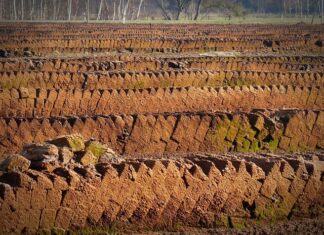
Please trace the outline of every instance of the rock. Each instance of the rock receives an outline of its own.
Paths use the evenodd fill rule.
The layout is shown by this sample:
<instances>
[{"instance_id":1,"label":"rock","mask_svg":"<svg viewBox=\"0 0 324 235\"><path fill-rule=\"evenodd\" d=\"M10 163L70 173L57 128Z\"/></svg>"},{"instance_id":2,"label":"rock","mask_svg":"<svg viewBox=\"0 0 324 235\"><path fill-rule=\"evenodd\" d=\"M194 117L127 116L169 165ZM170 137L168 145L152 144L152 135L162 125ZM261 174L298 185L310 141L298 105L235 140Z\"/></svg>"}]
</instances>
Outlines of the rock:
<instances>
[{"instance_id":1,"label":"rock","mask_svg":"<svg viewBox=\"0 0 324 235\"><path fill-rule=\"evenodd\" d=\"M56 50L53 52L53 55L57 55L56 56L60 55L60 52Z\"/></svg>"},{"instance_id":2,"label":"rock","mask_svg":"<svg viewBox=\"0 0 324 235\"><path fill-rule=\"evenodd\" d=\"M7 58L8 56L8 52L6 50L2 49L0 49L0 58Z\"/></svg>"},{"instance_id":3,"label":"rock","mask_svg":"<svg viewBox=\"0 0 324 235\"><path fill-rule=\"evenodd\" d=\"M273 46L273 41L271 40L264 40L263 43L265 47L269 47L268 48Z\"/></svg>"},{"instance_id":4,"label":"rock","mask_svg":"<svg viewBox=\"0 0 324 235\"><path fill-rule=\"evenodd\" d=\"M8 155L0 164L0 169L7 171L26 171L29 169L30 165L31 164L29 160L22 156L17 154L13 154L15 155Z\"/></svg>"},{"instance_id":5,"label":"rock","mask_svg":"<svg viewBox=\"0 0 324 235\"><path fill-rule=\"evenodd\" d=\"M84 166L87 166L96 164L98 162L98 158L91 152L90 151L86 151L80 158L79 162Z\"/></svg>"},{"instance_id":6,"label":"rock","mask_svg":"<svg viewBox=\"0 0 324 235\"><path fill-rule=\"evenodd\" d=\"M262 131L263 128L264 130L264 118L262 116L258 116L255 122L254 127L256 128L260 131Z\"/></svg>"},{"instance_id":7,"label":"rock","mask_svg":"<svg viewBox=\"0 0 324 235\"><path fill-rule=\"evenodd\" d=\"M102 163L117 163L121 162L119 156L111 149L108 146L97 141L95 141L91 140L86 142L86 147L85 152L91 152L96 159L91 160L90 166L92 164L96 164L97 162ZM85 157L85 160L83 161L87 161L91 158L88 156L83 156L81 159L83 159L83 157ZM81 160L79 161L84 165L88 165L90 164L85 164L81 162Z\"/></svg>"},{"instance_id":8,"label":"rock","mask_svg":"<svg viewBox=\"0 0 324 235\"><path fill-rule=\"evenodd\" d=\"M59 147L67 147L71 148L72 152L76 152L83 151L85 148L84 140L82 136L77 134L73 134L75 135L70 135L58 137L57 139L54 139L47 142L55 145Z\"/></svg>"},{"instance_id":9,"label":"rock","mask_svg":"<svg viewBox=\"0 0 324 235\"><path fill-rule=\"evenodd\" d=\"M33 56L32 52L28 51L24 51L23 55L27 57L29 57Z\"/></svg>"},{"instance_id":10,"label":"rock","mask_svg":"<svg viewBox=\"0 0 324 235\"><path fill-rule=\"evenodd\" d=\"M55 169L59 167L59 165L57 161L46 161L42 160L44 161L32 161L31 164L31 168L33 169L40 170L44 170L49 172L53 172Z\"/></svg>"},{"instance_id":11,"label":"rock","mask_svg":"<svg viewBox=\"0 0 324 235\"><path fill-rule=\"evenodd\" d=\"M70 149L66 147L63 147L59 149L59 160L65 164L69 162L71 162L69 161L73 158L74 154L71 150L70 152Z\"/></svg>"},{"instance_id":12,"label":"rock","mask_svg":"<svg viewBox=\"0 0 324 235\"><path fill-rule=\"evenodd\" d=\"M28 98L29 97L29 93L28 88L21 87L19 90L20 96L20 98Z\"/></svg>"},{"instance_id":13,"label":"rock","mask_svg":"<svg viewBox=\"0 0 324 235\"><path fill-rule=\"evenodd\" d=\"M114 163L118 164L122 162L123 160L123 159L110 149L109 150L111 151L108 151L101 156L98 161L100 163Z\"/></svg>"},{"instance_id":14,"label":"rock","mask_svg":"<svg viewBox=\"0 0 324 235\"><path fill-rule=\"evenodd\" d=\"M176 61L171 61L168 63L168 67L175 69L179 69L180 67L179 63Z\"/></svg>"},{"instance_id":15,"label":"rock","mask_svg":"<svg viewBox=\"0 0 324 235\"><path fill-rule=\"evenodd\" d=\"M41 229L39 229L38 233L35 234L50 235L51 235L51 230L43 228ZM30 234L34 234L36 233L32 233Z\"/></svg>"},{"instance_id":16,"label":"rock","mask_svg":"<svg viewBox=\"0 0 324 235\"><path fill-rule=\"evenodd\" d=\"M26 157L28 160L35 161L45 161L43 160L49 161L53 161L57 160L59 155L59 151L57 147L55 145L47 143L43 144L31 144L24 146L22 153L22 155Z\"/></svg>"},{"instance_id":17,"label":"rock","mask_svg":"<svg viewBox=\"0 0 324 235\"><path fill-rule=\"evenodd\" d=\"M29 48L25 48L23 54L24 56L29 57L33 56L33 53L32 52L27 49Z\"/></svg>"},{"instance_id":18,"label":"rock","mask_svg":"<svg viewBox=\"0 0 324 235\"><path fill-rule=\"evenodd\" d=\"M93 155L99 158L109 150L109 151L113 151L109 149L108 146L97 141L88 141L86 144L86 151L89 151L93 153Z\"/></svg>"},{"instance_id":19,"label":"rock","mask_svg":"<svg viewBox=\"0 0 324 235\"><path fill-rule=\"evenodd\" d=\"M315 43L315 45L319 47L323 47L324 41L321 40L317 40Z\"/></svg>"},{"instance_id":20,"label":"rock","mask_svg":"<svg viewBox=\"0 0 324 235\"><path fill-rule=\"evenodd\" d=\"M56 228L52 228L51 230L51 234L56 235L64 235L65 234L65 230L62 228L54 227Z\"/></svg>"}]
</instances>

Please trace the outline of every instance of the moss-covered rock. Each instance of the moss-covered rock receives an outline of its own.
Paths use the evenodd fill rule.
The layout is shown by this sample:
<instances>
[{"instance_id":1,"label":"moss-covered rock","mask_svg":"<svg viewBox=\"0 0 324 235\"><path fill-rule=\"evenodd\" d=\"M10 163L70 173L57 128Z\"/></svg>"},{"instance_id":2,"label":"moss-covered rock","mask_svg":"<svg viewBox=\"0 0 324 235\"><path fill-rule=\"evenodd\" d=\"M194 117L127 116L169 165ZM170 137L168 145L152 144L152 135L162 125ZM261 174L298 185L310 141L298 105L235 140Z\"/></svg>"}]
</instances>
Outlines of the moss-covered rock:
<instances>
[{"instance_id":1,"label":"moss-covered rock","mask_svg":"<svg viewBox=\"0 0 324 235\"><path fill-rule=\"evenodd\" d=\"M72 134L74 135L68 135L59 137L55 139L49 141L47 142L55 145L59 147L67 147L71 148L72 152L77 152L82 151L85 149L85 145L84 140L82 136L77 134Z\"/></svg>"},{"instance_id":2,"label":"moss-covered rock","mask_svg":"<svg viewBox=\"0 0 324 235\"><path fill-rule=\"evenodd\" d=\"M95 157L99 159L99 158L109 150L108 146L97 141L87 141L85 147L86 145L86 151L90 151Z\"/></svg>"},{"instance_id":3,"label":"moss-covered rock","mask_svg":"<svg viewBox=\"0 0 324 235\"><path fill-rule=\"evenodd\" d=\"M29 169L31 163L29 160L22 156L17 154L12 154L14 155L9 155L5 156L5 158L0 164L0 168L1 170L10 171L25 171Z\"/></svg>"},{"instance_id":4,"label":"moss-covered rock","mask_svg":"<svg viewBox=\"0 0 324 235\"><path fill-rule=\"evenodd\" d=\"M64 235L66 231L65 230L61 228L56 227L51 229L51 234L54 235Z\"/></svg>"},{"instance_id":5,"label":"moss-covered rock","mask_svg":"<svg viewBox=\"0 0 324 235\"><path fill-rule=\"evenodd\" d=\"M82 154L80 158L79 161L83 166L95 165L98 161L98 158L90 151L87 151L83 153Z\"/></svg>"},{"instance_id":6,"label":"moss-covered rock","mask_svg":"<svg viewBox=\"0 0 324 235\"><path fill-rule=\"evenodd\" d=\"M272 153L273 152L278 148L279 140L278 138L275 139L270 141L269 144L269 149Z\"/></svg>"}]
</instances>

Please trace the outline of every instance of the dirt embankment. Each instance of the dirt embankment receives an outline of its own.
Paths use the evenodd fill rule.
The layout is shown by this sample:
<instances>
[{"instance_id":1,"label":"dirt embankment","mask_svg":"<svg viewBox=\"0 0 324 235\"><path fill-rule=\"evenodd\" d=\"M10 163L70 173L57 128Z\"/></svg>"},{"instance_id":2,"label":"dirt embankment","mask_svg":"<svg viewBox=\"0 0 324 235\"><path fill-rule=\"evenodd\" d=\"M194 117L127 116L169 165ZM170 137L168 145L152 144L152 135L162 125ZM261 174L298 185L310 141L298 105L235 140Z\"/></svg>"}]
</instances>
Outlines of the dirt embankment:
<instances>
[{"instance_id":1,"label":"dirt embankment","mask_svg":"<svg viewBox=\"0 0 324 235\"><path fill-rule=\"evenodd\" d=\"M64 72L22 71L0 72L0 85L2 89L21 88L70 89L136 89L173 87L177 88L184 87L199 87L208 86L212 87L233 86L253 86L258 85L263 86L269 86L273 85L310 87L315 86L323 86L323 73L319 72L277 72L243 71L230 71L200 70L196 71L192 70L181 70L175 71L166 70L150 72L146 71L136 72L123 72L117 71L89 73L75 72Z\"/></svg>"},{"instance_id":2,"label":"dirt embankment","mask_svg":"<svg viewBox=\"0 0 324 235\"><path fill-rule=\"evenodd\" d=\"M281 233L321 233L323 229L324 185L323 151L324 147L324 66L323 27L308 25L239 25L178 25L64 24L50 24L0 23L0 234L17 233L33 234L37 233L58 234L73 230L85 233L113 232L121 230L125 232L161 231L220 234Z\"/></svg>"},{"instance_id":3,"label":"dirt embankment","mask_svg":"<svg viewBox=\"0 0 324 235\"><path fill-rule=\"evenodd\" d=\"M181 159L175 155L166 159L127 159L117 156L105 155L107 150L98 142L83 142L82 138L77 136L68 136L52 140L45 144L29 145L24 148L23 156L15 155L11 156L1 165L5 170L0 172L0 195L1 209L0 232L4 234L11 232L17 233L49 230L55 227L61 229L80 229L93 225L113 226L117 228L138 230L179 229L183 226L217 227L221 226L241 228L258 223L272 222L299 217L321 216L322 212L324 185L322 179L324 170L323 156L307 155L297 158L292 155L267 157L255 155L226 156L218 155L189 155Z\"/></svg>"},{"instance_id":4,"label":"dirt embankment","mask_svg":"<svg viewBox=\"0 0 324 235\"><path fill-rule=\"evenodd\" d=\"M127 115L136 113L139 114L151 113L204 112L227 111L231 112L240 111L244 111L248 112L254 109L301 109L320 110L324 108L324 95L323 90L319 87L306 88L308 87L261 86L251 87L246 86L240 87L236 86L217 89L211 88L195 88L191 87L183 88L154 88L135 90L82 90L78 89L74 90L53 90L26 88L6 90L0 91L0 117L22 117L26 118L41 117L74 116L84 116L107 115L115 114L119 115L123 114Z\"/></svg>"},{"instance_id":5,"label":"dirt embankment","mask_svg":"<svg viewBox=\"0 0 324 235\"><path fill-rule=\"evenodd\" d=\"M40 143L47 139L66 134L79 133L86 138L92 137L110 145L115 150L120 153L130 154L137 153L157 153L190 152L226 152L230 151L245 152L274 151L281 152L323 150L324 116L322 111L304 111L300 110L290 111L285 111L244 113L194 113L127 115L121 115L86 117L28 119L24 118L0 118L0 125L0 149L2 153L13 153L19 151L24 143Z\"/></svg>"}]
</instances>

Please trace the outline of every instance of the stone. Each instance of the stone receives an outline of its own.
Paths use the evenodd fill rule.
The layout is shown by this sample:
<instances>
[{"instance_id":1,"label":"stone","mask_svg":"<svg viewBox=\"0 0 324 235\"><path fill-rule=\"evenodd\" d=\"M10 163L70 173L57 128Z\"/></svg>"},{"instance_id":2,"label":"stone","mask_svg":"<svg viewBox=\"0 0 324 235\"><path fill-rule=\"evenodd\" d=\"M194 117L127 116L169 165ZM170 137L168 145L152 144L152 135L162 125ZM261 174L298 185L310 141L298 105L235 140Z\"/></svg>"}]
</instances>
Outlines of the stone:
<instances>
[{"instance_id":1,"label":"stone","mask_svg":"<svg viewBox=\"0 0 324 235\"><path fill-rule=\"evenodd\" d=\"M111 151L112 152L108 151L99 158L98 162L101 163L112 163L119 164L123 162L123 159L121 157L111 150Z\"/></svg>"},{"instance_id":2,"label":"stone","mask_svg":"<svg viewBox=\"0 0 324 235\"><path fill-rule=\"evenodd\" d=\"M87 166L96 164L98 162L98 158L91 152L90 151L86 151L80 158L79 162L84 166Z\"/></svg>"},{"instance_id":3,"label":"stone","mask_svg":"<svg viewBox=\"0 0 324 235\"><path fill-rule=\"evenodd\" d=\"M30 165L31 164L29 160L22 156L17 154L13 154L15 155L8 155L0 164L0 168L1 170L10 171L26 171L29 169Z\"/></svg>"},{"instance_id":4,"label":"stone","mask_svg":"<svg viewBox=\"0 0 324 235\"><path fill-rule=\"evenodd\" d=\"M108 151L108 150L114 152L108 148L108 146L97 141L89 141L85 143L86 149L86 151L90 151L95 157L99 158Z\"/></svg>"},{"instance_id":5,"label":"stone","mask_svg":"<svg viewBox=\"0 0 324 235\"><path fill-rule=\"evenodd\" d=\"M0 58L6 58L10 55L9 54L6 50L2 49L0 49Z\"/></svg>"},{"instance_id":6,"label":"stone","mask_svg":"<svg viewBox=\"0 0 324 235\"><path fill-rule=\"evenodd\" d=\"M24 56L29 57L33 56L33 53L31 51L27 50L25 50L23 54Z\"/></svg>"},{"instance_id":7,"label":"stone","mask_svg":"<svg viewBox=\"0 0 324 235\"><path fill-rule=\"evenodd\" d=\"M63 228L55 227L51 229L51 234L56 235L62 235L66 234L65 230Z\"/></svg>"},{"instance_id":8,"label":"stone","mask_svg":"<svg viewBox=\"0 0 324 235\"><path fill-rule=\"evenodd\" d=\"M59 151L57 147L55 145L46 143L44 144L33 144L25 145L21 154L29 160L34 161L40 161L44 160L51 161L57 160L59 155Z\"/></svg>"},{"instance_id":9,"label":"stone","mask_svg":"<svg viewBox=\"0 0 324 235\"><path fill-rule=\"evenodd\" d=\"M32 169L43 170L48 172L52 172L58 167L59 167L58 161L53 160L53 161L44 160L42 161L32 161L31 163L31 167Z\"/></svg>"},{"instance_id":10,"label":"stone","mask_svg":"<svg viewBox=\"0 0 324 235\"><path fill-rule=\"evenodd\" d=\"M26 174L25 174L21 172L12 171L10 172L6 172L0 177L0 181L13 187L30 188L31 184L32 183L36 182Z\"/></svg>"},{"instance_id":11,"label":"stone","mask_svg":"<svg viewBox=\"0 0 324 235\"><path fill-rule=\"evenodd\" d=\"M8 203L14 202L15 200L15 195L12 187L8 184L4 183L0 183L0 198Z\"/></svg>"},{"instance_id":12,"label":"stone","mask_svg":"<svg viewBox=\"0 0 324 235\"><path fill-rule=\"evenodd\" d=\"M72 134L74 135L68 135L59 137L55 139L48 141L48 143L53 144L59 147L67 147L71 148L72 152L77 152L82 151L85 149L85 145L84 140L82 136L77 134Z\"/></svg>"},{"instance_id":13,"label":"stone","mask_svg":"<svg viewBox=\"0 0 324 235\"><path fill-rule=\"evenodd\" d=\"M264 127L264 118L262 116L258 116L256 119L255 124L254 122L254 127L258 129L260 132Z\"/></svg>"},{"instance_id":14,"label":"stone","mask_svg":"<svg viewBox=\"0 0 324 235\"><path fill-rule=\"evenodd\" d=\"M28 88L22 87L19 89L20 97L21 98L28 98L29 96L29 92Z\"/></svg>"},{"instance_id":15,"label":"stone","mask_svg":"<svg viewBox=\"0 0 324 235\"><path fill-rule=\"evenodd\" d=\"M65 164L69 162L71 162L69 161L73 158L74 154L71 150L70 152L70 149L66 147L63 147L59 149L59 160Z\"/></svg>"},{"instance_id":16,"label":"stone","mask_svg":"<svg viewBox=\"0 0 324 235\"><path fill-rule=\"evenodd\" d=\"M43 209L42 212L40 222L40 226L41 228L45 228L49 229L54 227L56 212L56 210L52 209Z\"/></svg>"},{"instance_id":17,"label":"stone","mask_svg":"<svg viewBox=\"0 0 324 235\"><path fill-rule=\"evenodd\" d=\"M70 224L71 219L73 216L73 211L69 208L64 207L60 207L57 213L55 223L55 227L58 228L64 229L68 229ZM62 234L64 234L63 232Z\"/></svg>"}]
</instances>

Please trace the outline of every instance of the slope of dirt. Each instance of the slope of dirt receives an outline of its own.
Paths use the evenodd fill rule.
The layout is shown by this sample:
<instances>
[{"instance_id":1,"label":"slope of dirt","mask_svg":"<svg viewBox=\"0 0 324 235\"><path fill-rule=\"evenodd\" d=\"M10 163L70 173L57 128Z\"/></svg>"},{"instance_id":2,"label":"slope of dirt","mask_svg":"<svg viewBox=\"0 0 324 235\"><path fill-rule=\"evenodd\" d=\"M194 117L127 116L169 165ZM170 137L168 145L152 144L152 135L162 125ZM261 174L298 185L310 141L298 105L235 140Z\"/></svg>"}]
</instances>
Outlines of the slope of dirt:
<instances>
[{"instance_id":1,"label":"slope of dirt","mask_svg":"<svg viewBox=\"0 0 324 235\"><path fill-rule=\"evenodd\" d=\"M230 113L219 112L211 113L176 113L120 115L103 116L34 118L0 118L0 153L14 153L20 151L24 143L41 143L47 139L62 135L79 133L88 139L95 138L107 144L117 152L122 154L151 153L155 154L181 152L233 152L276 152L319 151L323 150L324 130L324 111L308 110L290 110L272 111L256 110L249 113L240 112Z\"/></svg>"},{"instance_id":2,"label":"slope of dirt","mask_svg":"<svg viewBox=\"0 0 324 235\"><path fill-rule=\"evenodd\" d=\"M324 185L323 153L324 147L324 37L324 25L199 25L99 24L0 23L0 234L71 234L72 230L85 234L102 233L205 234L321 234L323 227Z\"/></svg>"},{"instance_id":3,"label":"slope of dirt","mask_svg":"<svg viewBox=\"0 0 324 235\"><path fill-rule=\"evenodd\" d=\"M8 156L1 165L0 178L0 214L2 218L0 225L0 233L34 231L56 227L66 230L83 228L89 226L99 225L124 229L141 230L180 228L186 226L211 228L220 226L242 228L259 223L272 222L299 217L311 217L323 215L324 191L323 177L324 169L323 155L309 154L297 156L292 155L267 157L260 155L226 155L192 154L180 158L176 155L154 159L144 158L137 159L118 156L99 142L83 142L82 137L74 135L51 140L43 144L25 146L21 156L17 155Z\"/></svg>"}]
</instances>

